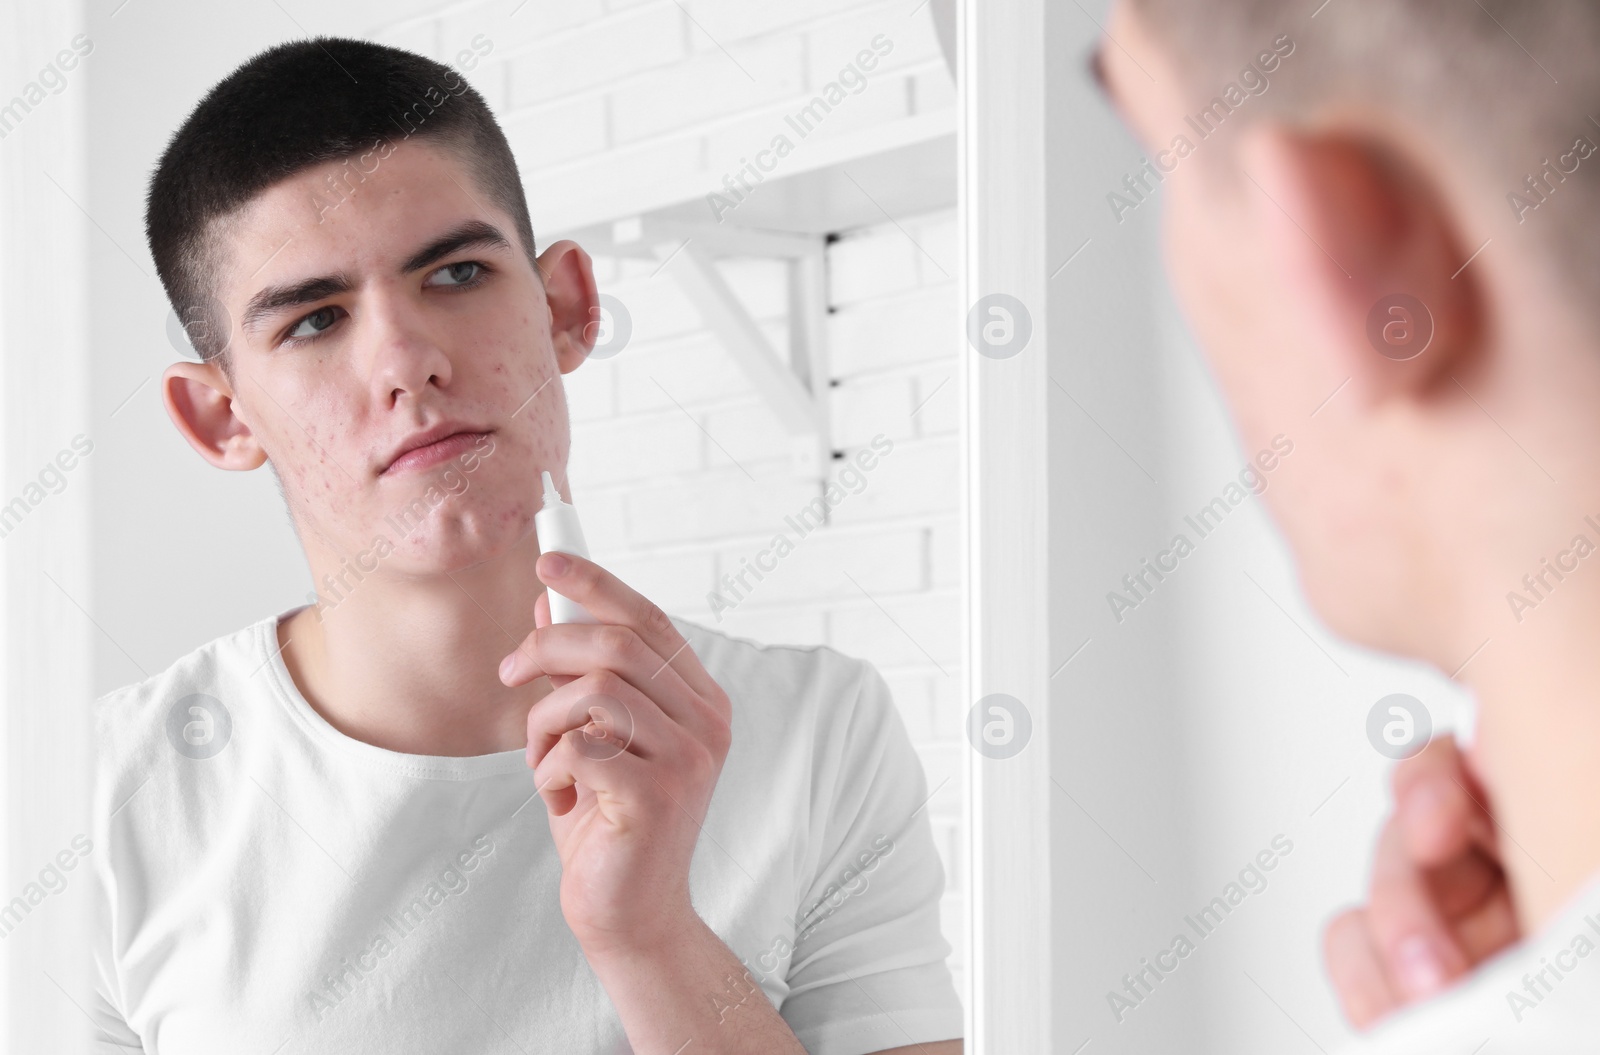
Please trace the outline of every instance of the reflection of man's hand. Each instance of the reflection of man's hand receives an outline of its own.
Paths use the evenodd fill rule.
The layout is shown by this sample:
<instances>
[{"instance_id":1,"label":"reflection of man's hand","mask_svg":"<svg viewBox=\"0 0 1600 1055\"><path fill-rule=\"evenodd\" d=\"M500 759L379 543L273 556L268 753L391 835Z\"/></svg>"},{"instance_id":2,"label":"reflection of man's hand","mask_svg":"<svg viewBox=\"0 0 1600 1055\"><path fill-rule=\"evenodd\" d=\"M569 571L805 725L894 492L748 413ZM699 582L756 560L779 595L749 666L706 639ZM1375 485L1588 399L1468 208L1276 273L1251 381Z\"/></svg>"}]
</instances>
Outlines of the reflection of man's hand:
<instances>
[{"instance_id":1,"label":"reflection of man's hand","mask_svg":"<svg viewBox=\"0 0 1600 1055\"><path fill-rule=\"evenodd\" d=\"M547 674L556 689L533 706L527 719L528 761L546 805L553 838L562 863L561 902L564 917L588 955L653 954L701 924L689 901L689 862L730 744L731 702L666 615L655 605L591 561L562 554L542 554L538 567L541 581L591 612L600 623L550 625L548 593L536 601L536 628L501 665L501 680L513 687Z\"/></svg>"},{"instance_id":2,"label":"reflection of man's hand","mask_svg":"<svg viewBox=\"0 0 1600 1055\"><path fill-rule=\"evenodd\" d=\"M1396 767L1393 776L1395 809L1379 839L1367 905L1346 911L1331 922L1323 936L1327 969L1350 1021L1364 1029L1389 1012L1437 992L1520 937L1485 793L1453 738L1442 737Z\"/></svg>"}]
</instances>

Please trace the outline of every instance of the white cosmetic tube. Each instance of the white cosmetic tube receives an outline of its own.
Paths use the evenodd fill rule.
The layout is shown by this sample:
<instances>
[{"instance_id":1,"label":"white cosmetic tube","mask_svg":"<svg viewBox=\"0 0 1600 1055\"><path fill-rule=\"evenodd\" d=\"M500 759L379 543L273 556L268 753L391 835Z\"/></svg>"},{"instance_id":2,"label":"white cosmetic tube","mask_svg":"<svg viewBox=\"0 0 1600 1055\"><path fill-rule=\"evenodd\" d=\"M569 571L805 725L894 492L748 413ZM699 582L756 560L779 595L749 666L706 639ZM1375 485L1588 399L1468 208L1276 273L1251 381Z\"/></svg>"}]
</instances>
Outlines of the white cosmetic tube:
<instances>
[{"instance_id":1,"label":"white cosmetic tube","mask_svg":"<svg viewBox=\"0 0 1600 1055\"><path fill-rule=\"evenodd\" d=\"M589 559L588 551L574 506L563 501L555 486L550 471L542 471L543 506L535 516L535 526L541 553L560 552ZM597 619L578 603L547 588L552 624L573 623L599 623Z\"/></svg>"}]
</instances>

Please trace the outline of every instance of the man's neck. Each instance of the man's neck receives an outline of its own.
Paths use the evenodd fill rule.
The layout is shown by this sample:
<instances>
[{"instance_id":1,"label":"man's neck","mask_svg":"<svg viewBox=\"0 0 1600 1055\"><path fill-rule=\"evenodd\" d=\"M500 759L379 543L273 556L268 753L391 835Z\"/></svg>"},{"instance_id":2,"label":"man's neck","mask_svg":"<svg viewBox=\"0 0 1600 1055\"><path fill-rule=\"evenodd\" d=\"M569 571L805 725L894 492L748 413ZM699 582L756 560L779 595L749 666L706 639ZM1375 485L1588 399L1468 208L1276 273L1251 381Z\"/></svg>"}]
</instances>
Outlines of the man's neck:
<instances>
[{"instance_id":1,"label":"man's neck","mask_svg":"<svg viewBox=\"0 0 1600 1055\"><path fill-rule=\"evenodd\" d=\"M304 697L331 725L353 738L404 754L471 756L524 748L527 711L553 688L545 677L514 690L498 681L498 663L535 628L534 603L543 588L533 570L539 553L532 533L516 549L495 559L456 572L427 577L369 574L333 604L304 609L277 627L286 666Z\"/></svg>"},{"instance_id":2,"label":"man's neck","mask_svg":"<svg viewBox=\"0 0 1600 1055\"><path fill-rule=\"evenodd\" d=\"M1503 632L1494 635L1464 673L1479 700L1479 715L1472 757L1490 793L1500 847L1521 925L1529 934L1549 921L1586 885L1600 875L1600 671L1600 553L1586 558L1516 623L1508 619ZM1593 530L1584 533L1599 542Z\"/></svg>"}]
</instances>

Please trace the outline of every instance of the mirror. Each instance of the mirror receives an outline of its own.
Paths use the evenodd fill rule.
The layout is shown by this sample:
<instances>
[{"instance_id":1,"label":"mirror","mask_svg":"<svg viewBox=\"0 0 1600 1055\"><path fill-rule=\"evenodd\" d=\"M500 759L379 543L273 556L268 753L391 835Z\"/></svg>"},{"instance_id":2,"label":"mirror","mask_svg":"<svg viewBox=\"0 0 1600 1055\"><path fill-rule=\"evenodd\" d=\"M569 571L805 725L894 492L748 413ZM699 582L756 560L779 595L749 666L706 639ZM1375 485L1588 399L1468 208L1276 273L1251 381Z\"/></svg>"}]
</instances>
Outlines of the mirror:
<instances>
[{"instance_id":1,"label":"mirror","mask_svg":"<svg viewBox=\"0 0 1600 1055\"><path fill-rule=\"evenodd\" d=\"M8 1033L22 1050L85 1051L85 1017L101 1042L155 1051L395 1049L421 1040L446 1050L960 1051L966 1001L955 16L953 3L742 5L703 0L271 5L222 18L183 0L7 11L3 161L6 272L20 277L3 302L8 481L6 658L13 771L6 795ZM554 552L585 556L556 579Z\"/></svg>"}]
</instances>

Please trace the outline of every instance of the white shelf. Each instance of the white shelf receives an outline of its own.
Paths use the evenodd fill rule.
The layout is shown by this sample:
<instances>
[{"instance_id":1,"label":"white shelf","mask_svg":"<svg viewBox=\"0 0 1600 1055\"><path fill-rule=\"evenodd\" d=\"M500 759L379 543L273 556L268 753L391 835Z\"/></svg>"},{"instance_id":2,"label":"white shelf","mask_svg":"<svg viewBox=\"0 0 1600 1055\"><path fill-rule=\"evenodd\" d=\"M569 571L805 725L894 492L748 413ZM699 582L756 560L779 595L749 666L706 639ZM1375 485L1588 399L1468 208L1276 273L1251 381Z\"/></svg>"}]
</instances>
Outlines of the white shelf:
<instances>
[{"instance_id":1,"label":"white shelf","mask_svg":"<svg viewBox=\"0 0 1600 1055\"><path fill-rule=\"evenodd\" d=\"M772 225L772 229L792 230L796 221L785 217L784 201L803 202L807 233L823 233L884 219L841 174L847 170L894 216L956 203L955 117L953 110L942 110L867 127L823 140L803 143L736 208L723 214L722 225L749 226ZM543 243L630 216L654 215L714 224L719 221L709 196L726 193L722 171L701 170L657 173L645 181L624 155L618 155L607 169L584 167L557 178L535 177L531 181Z\"/></svg>"},{"instance_id":2,"label":"white shelf","mask_svg":"<svg viewBox=\"0 0 1600 1055\"><path fill-rule=\"evenodd\" d=\"M956 142L950 119L938 122L915 118L841 137L804 155L807 165L778 169L735 199L721 183L707 189L705 173L681 184L695 187L688 195L658 188L680 182L667 177L650 196L656 202L648 210L609 216L563 233L594 254L658 259L661 272L675 280L791 437L796 475L825 478L833 454L828 422L826 329L827 291L825 247L830 234L956 204ZM717 257L769 257L787 262L790 282L790 358L786 364L714 265ZM724 195L719 203L707 198L712 192Z\"/></svg>"}]
</instances>

